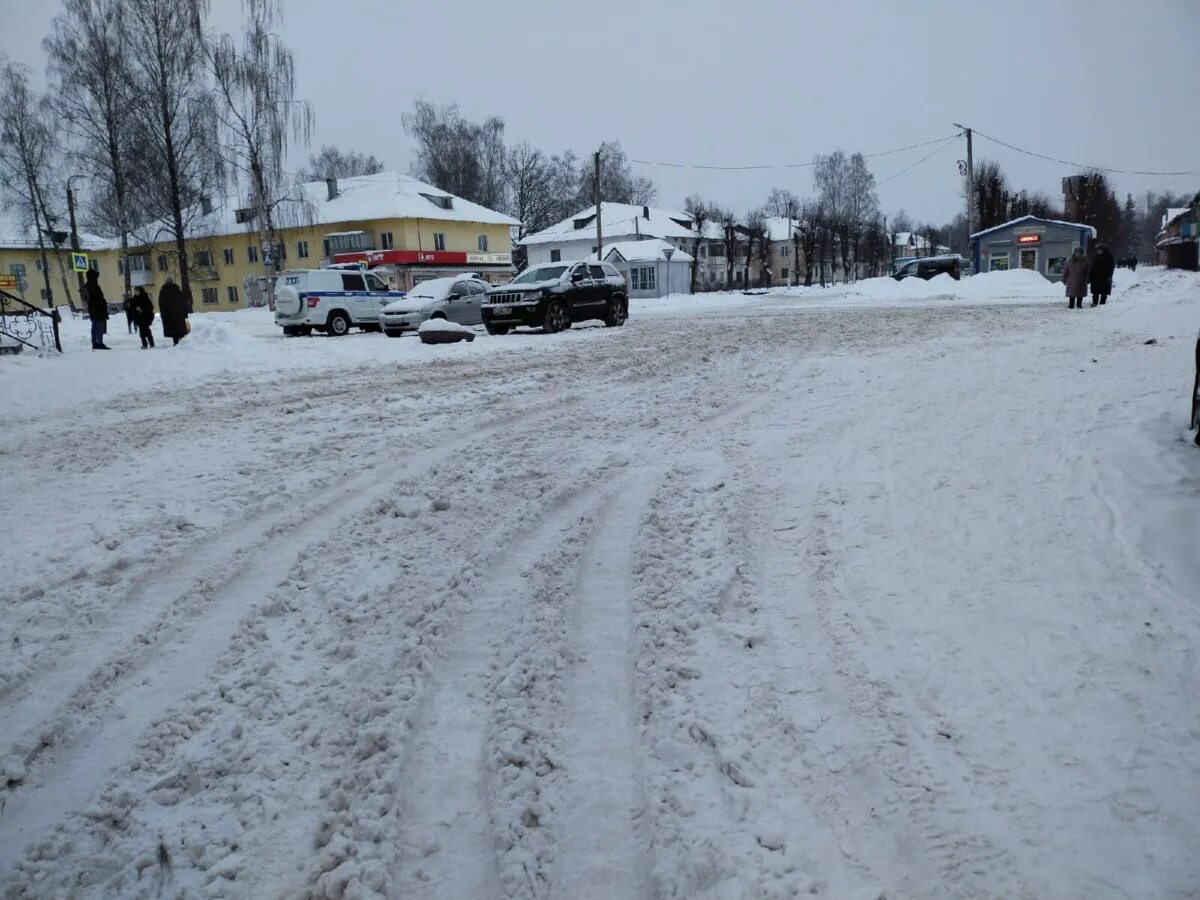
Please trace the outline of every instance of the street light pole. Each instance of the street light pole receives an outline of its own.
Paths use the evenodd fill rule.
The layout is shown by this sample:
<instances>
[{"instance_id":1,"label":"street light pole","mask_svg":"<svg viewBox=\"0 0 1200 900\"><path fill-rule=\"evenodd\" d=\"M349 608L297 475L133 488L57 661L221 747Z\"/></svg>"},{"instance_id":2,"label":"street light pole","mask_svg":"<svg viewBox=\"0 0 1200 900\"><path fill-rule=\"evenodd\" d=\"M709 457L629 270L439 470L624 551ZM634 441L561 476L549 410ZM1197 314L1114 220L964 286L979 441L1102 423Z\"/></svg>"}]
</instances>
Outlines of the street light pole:
<instances>
[{"instance_id":1,"label":"street light pole","mask_svg":"<svg viewBox=\"0 0 1200 900\"><path fill-rule=\"evenodd\" d=\"M74 195L71 185L72 180L86 177L81 175L72 175L67 180L67 196L69 216L71 249L77 253L81 248L76 222ZM76 271L80 301L84 302L84 276L83 272Z\"/></svg>"},{"instance_id":2,"label":"street light pole","mask_svg":"<svg viewBox=\"0 0 1200 900\"><path fill-rule=\"evenodd\" d=\"M967 149L966 171L967 183L967 237L970 242L974 227L974 194L973 163L972 130L958 123L952 123L965 133Z\"/></svg>"}]
</instances>

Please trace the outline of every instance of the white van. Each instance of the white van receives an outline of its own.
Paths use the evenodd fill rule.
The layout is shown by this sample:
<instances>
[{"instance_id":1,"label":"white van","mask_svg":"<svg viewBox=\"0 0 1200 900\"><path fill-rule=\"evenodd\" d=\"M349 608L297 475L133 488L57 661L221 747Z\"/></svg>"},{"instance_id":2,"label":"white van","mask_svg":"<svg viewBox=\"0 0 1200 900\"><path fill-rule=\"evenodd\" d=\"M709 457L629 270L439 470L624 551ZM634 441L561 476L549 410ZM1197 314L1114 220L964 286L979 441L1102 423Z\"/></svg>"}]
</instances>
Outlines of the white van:
<instances>
[{"instance_id":1,"label":"white van","mask_svg":"<svg viewBox=\"0 0 1200 900\"><path fill-rule=\"evenodd\" d=\"M275 285L275 321L287 335L307 335L316 330L339 336L347 334L353 325L368 331L380 331L379 315L384 305L406 296L404 291L391 291L383 280L371 272L345 269L286 270L277 275Z\"/></svg>"}]
</instances>

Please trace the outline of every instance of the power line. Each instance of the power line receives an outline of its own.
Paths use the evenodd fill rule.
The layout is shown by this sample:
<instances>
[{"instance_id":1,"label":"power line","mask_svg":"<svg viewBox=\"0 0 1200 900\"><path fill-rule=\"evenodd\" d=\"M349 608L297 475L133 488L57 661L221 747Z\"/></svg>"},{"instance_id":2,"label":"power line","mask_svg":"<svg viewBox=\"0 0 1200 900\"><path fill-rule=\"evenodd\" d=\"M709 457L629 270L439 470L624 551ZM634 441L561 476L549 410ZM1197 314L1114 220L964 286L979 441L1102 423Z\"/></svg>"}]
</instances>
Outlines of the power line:
<instances>
[{"instance_id":1,"label":"power line","mask_svg":"<svg viewBox=\"0 0 1200 900\"><path fill-rule=\"evenodd\" d=\"M959 135L955 135L948 138L939 146L916 162L886 178L876 183L876 187L880 186L910 171L944 150L950 145L949 141L957 139Z\"/></svg>"},{"instance_id":2,"label":"power line","mask_svg":"<svg viewBox=\"0 0 1200 900\"><path fill-rule=\"evenodd\" d=\"M1168 172L1156 171L1128 170L1110 167L1084 164L1057 158L1021 148L981 132L976 129L974 134L1014 151L1033 157L1080 169L1091 169L1116 174L1156 176L1191 176L1200 175L1200 171L1188 171Z\"/></svg>"},{"instance_id":3,"label":"power line","mask_svg":"<svg viewBox=\"0 0 1200 900\"><path fill-rule=\"evenodd\" d=\"M660 161L652 161L630 158L630 162L640 164L674 168L731 171L802 168L815 166L815 161L799 163L748 165L727 166L680 163ZM925 142L878 152L864 154L864 158L875 158L943 143L960 136L956 134Z\"/></svg>"}]
</instances>

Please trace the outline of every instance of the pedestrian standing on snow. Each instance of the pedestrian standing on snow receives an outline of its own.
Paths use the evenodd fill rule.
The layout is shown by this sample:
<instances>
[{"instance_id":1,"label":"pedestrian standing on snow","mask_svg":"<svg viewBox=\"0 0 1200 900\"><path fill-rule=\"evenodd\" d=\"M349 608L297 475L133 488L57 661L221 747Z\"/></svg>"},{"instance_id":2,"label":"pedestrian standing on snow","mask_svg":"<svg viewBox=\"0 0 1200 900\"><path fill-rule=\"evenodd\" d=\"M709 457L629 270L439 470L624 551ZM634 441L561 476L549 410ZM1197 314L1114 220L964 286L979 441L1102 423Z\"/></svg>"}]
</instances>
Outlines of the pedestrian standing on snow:
<instances>
[{"instance_id":1,"label":"pedestrian standing on snow","mask_svg":"<svg viewBox=\"0 0 1200 900\"><path fill-rule=\"evenodd\" d=\"M127 320L127 334L133 334L136 324L136 314L132 304L132 300L127 293L123 301L123 307Z\"/></svg>"},{"instance_id":2,"label":"pedestrian standing on snow","mask_svg":"<svg viewBox=\"0 0 1200 900\"><path fill-rule=\"evenodd\" d=\"M1090 271L1090 279L1092 298L1092 306L1103 305L1112 291L1112 285L1115 268L1115 259L1106 244L1099 244L1091 262Z\"/></svg>"},{"instance_id":3,"label":"pedestrian standing on snow","mask_svg":"<svg viewBox=\"0 0 1200 900\"><path fill-rule=\"evenodd\" d=\"M1064 269L1063 276L1066 294L1069 300L1068 308L1082 308L1082 302L1088 291L1088 282L1089 266L1088 261L1081 247L1076 247L1073 252Z\"/></svg>"},{"instance_id":4,"label":"pedestrian standing on snow","mask_svg":"<svg viewBox=\"0 0 1200 900\"><path fill-rule=\"evenodd\" d=\"M108 311L107 301L98 280L98 272L93 269L89 269L86 276L85 289L87 300L87 307L91 324L91 331L92 349L99 349L106 350L111 349L103 343L104 335L107 327Z\"/></svg>"},{"instance_id":5,"label":"pedestrian standing on snow","mask_svg":"<svg viewBox=\"0 0 1200 900\"><path fill-rule=\"evenodd\" d=\"M154 347L154 339L151 328L155 313L152 300L143 287L139 286L130 302L139 332L143 349L149 349Z\"/></svg>"},{"instance_id":6,"label":"pedestrian standing on snow","mask_svg":"<svg viewBox=\"0 0 1200 900\"><path fill-rule=\"evenodd\" d=\"M187 307L183 292L169 275L158 296L159 311L164 337L171 338L174 346L187 334Z\"/></svg>"}]
</instances>

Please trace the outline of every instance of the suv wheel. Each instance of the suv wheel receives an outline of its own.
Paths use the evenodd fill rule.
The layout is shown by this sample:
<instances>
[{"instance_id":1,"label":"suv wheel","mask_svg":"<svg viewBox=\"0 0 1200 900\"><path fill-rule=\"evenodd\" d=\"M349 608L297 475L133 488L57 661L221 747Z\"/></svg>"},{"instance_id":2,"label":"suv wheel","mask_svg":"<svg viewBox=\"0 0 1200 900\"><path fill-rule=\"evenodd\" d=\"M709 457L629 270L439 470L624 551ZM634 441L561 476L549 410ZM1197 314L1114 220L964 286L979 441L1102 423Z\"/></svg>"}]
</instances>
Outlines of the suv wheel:
<instances>
[{"instance_id":1,"label":"suv wheel","mask_svg":"<svg viewBox=\"0 0 1200 900\"><path fill-rule=\"evenodd\" d=\"M561 300L553 300L548 305L544 316L543 329L545 333L556 333L562 331L567 325L567 317L565 308Z\"/></svg>"},{"instance_id":2,"label":"suv wheel","mask_svg":"<svg viewBox=\"0 0 1200 900\"><path fill-rule=\"evenodd\" d=\"M509 326L505 325L494 325L489 323L485 323L486 332L490 335L506 335L509 331Z\"/></svg>"},{"instance_id":3,"label":"suv wheel","mask_svg":"<svg viewBox=\"0 0 1200 900\"><path fill-rule=\"evenodd\" d=\"M328 319L328 332L334 336L344 336L349 332L351 323L348 316L343 312L333 312Z\"/></svg>"},{"instance_id":4,"label":"suv wheel","mask_svg":"<svg viewBox=\"0 0 1200 900\"><path fill-rule=\"evenodd\" d=\"M618 327L623 325L627 318L627 301L623 298L619 297L615 297L610 300L606 316L604 321L606 327Z\"/></svg>"}]
</instances>

